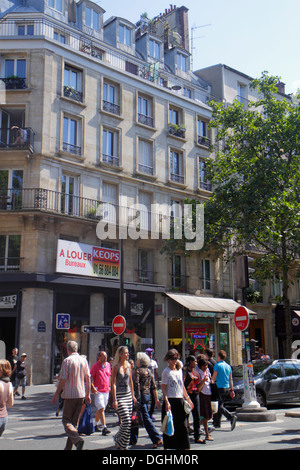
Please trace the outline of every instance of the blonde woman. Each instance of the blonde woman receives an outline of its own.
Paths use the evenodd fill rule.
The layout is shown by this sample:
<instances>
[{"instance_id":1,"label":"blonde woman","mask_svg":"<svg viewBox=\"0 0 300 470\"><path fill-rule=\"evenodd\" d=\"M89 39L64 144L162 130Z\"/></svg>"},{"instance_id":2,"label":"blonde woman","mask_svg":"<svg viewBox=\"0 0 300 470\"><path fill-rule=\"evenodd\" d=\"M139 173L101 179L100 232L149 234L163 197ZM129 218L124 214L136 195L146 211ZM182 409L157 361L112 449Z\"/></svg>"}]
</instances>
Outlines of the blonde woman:
<instances>
[{"instance_id":1,"label":"blonde woman","mask_svg":"<svg viewBox=\"0 0 300 470\"><path fill-rule=\"evenodd\" d=\"M14 400L13 397L13 389L12 385L10 381L11 371L12 373L10 363L6 360L0 360L0 438L4 431L8 421L7 408L12 408Z\"/></svg>"},{"instance_id":2,"label":"blonde woman","mask_svg":"<svg viewBox=\"0 0 300 470\"><path fill-rule=\"evenodd\" d=\"M111 388L113 408L118 411L121 421L120 427L118 432L114 437L117 449L127 449L130 441L131 427L132 411L133 403L136 403L136 399L134 395L134 391L132 377L132 370L129 361L129 356L128 347L120 346L117 351L115 357L112 370L111 383Z\"/></svg>"}]
</instances>

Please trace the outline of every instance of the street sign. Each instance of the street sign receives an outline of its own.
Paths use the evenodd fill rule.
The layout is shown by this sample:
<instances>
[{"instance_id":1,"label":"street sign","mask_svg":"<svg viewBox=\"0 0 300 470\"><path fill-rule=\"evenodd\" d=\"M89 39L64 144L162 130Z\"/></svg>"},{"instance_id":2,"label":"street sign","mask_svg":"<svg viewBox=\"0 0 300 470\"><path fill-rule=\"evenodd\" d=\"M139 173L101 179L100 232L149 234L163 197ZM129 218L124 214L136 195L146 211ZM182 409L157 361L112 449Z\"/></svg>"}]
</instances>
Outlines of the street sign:
<instances>
[{"instance_id":1,"label":"street sign","mask_svg":"<svg viewBox=\"0 0 300 470\"><path fill-rule=\"evenodd\" d=\"M117 315L113 320L112 325L112 329L114 334L119 336L123 334L125 330L126 326L126 321L124 317L120 315Z\"/></svg>"},{"instance_id":2,"label":"street sign","mask_svg":"<svg viewBox=\"0 0 300 470\"><path fill-rule=\"evenodd\" d=\"M70 329L70 314L62 313L60 313L56 315L56 329Z\"/></svg>"},{"instance_id":3,"label":"street sign","mask_svg":"<svg viewBox=\"0 0 300 470\"><path fill-rule=\"evenodd\" d=\"M236 310L234 316L234 322L236 327L241 331L245 331L248 327L250 318L249 313L247 308L243 306L239 306Z\"/></svg>"},{"instance_id":4,"label":"street sign","mask_svg":"<svg viewBox=\"0 0 300 470\"><path fill-rule=\"evenodd\" d=\"M112 333L113 331L111 326L97 326L83 325L82 328L82 332L85 333Z\"/></svg>"}]
</instances>

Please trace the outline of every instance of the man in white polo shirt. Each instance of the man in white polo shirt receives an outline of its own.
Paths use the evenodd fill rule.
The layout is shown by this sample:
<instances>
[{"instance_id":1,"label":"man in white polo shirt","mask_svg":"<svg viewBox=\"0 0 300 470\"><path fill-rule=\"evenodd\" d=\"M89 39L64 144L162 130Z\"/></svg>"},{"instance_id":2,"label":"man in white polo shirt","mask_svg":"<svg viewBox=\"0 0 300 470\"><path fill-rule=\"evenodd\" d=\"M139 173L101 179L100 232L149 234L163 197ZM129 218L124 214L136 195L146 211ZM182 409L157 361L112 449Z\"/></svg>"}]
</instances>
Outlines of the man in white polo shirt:
<instances>
[{"instance_id":1,"label":"man in white polo shirt","mask_svg":"<svg viewBox=\"0 0 300 470\"><path fill-rule=\"evenodd\" d=\"M57 405L57 400L61 391L64 402L62 421L68 438L65 450L71 450L74 443L78 451L83 449L84 441L77 432L78 423L81 410L84 403L87 404L91 403L90 392L90 376L89 367L86 359L78 354L78 344L74 341L67 342L67 349L68 357L63 361L60 373L60 378L55 395L52 400L53 405Z\"/></svg>"}]
</instances>

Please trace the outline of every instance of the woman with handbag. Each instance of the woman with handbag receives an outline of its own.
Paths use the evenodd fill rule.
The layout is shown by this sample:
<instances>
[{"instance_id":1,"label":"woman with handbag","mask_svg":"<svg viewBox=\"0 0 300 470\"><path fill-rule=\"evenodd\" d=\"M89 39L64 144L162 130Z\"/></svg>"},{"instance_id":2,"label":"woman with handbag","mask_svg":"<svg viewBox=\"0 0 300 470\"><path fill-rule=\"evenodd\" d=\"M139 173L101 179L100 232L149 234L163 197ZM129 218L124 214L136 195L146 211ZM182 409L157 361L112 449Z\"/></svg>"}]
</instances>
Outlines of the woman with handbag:
<instances>
[{"instance_id":1,"label":"woman with handbag","mask_svg":"<svg viewBox=\"0 0 300 470\"><path fill-rule=\"evenodd\" d=\"M197 364L196 356L189 355L186 360L186 364L183 370L184 385L189 396L194 406L192 411L193 419L194 433L194 437L195 443L204 444L207 442L200 439L200 406L199 393L204 384L201 380L199 374L195 368Z\"/></svg>"},{"instance_id":2,"label":"woman with handbag","mask_svg":"<svg viewBox=\"0 0 300 470\"><path fill-rule=\"evenodd\" d=\"M212 418L211 393L211 375L210 371L208 367L208 361L204 355L200 355L198 358L198 369L203 385L200 392L200 407L202 420L201 418L201 424L203 424L205 431L206 437L205 439L209 441L215 440L210 436L208 428L208 421Z\"/></svg>"},{"instance_id":3,"label":"woman with handbag","mask_svg":"<svg viewBox=\"0 0 300 470\"><path fill-rule=\"evenodd\" d=\"M187 426L187 414L185 410L185 402L186 400L191 409L193 409L193 404L185 388L183 381L182 364L179 360L179 354L176 349L172 349L167 352L164 360L168 362L168 367L165 368L162 374L161 385L163 396L162 421L163 421L166 414L171 411L173 419L174 431L172 437L165 433L163 435L164 449L170 449L189 450L190 448L189 436Z\"/></svg>"},{"instance_id":4,"label":"woman with handbag","mask_svg":"<svg viewBox=\"0 0 300 470\"><path fill-rule=\"evenodd\" d=\"M140 404L140 409L144 425L149 436L153 444L153 449L163 444L161 437L153 423L148 410L148 405L151 401L151 392L153 392L155 403L158 408L161 406L157 396L157 392L154 378L150 370L149 371L150 359L146 353L139 352L137 353L136 362L137 367L134 373L134 384L135 394ZM138 428L136 428L136 442L138 435Z\"/></svg>"},{"instance_id":5,"label":"woman with handbag","mask_svg":"<svg viewBox=\"0 0 300 470\"><path fill-rule=\"evenodd\" d=\"M119 430L114 438L117 449L127 449L129 445L130 441L131 428L132 410L133 405L137 401L134 394L132 375L132 370L128 360L129 356L128 348L124 346L120 346L116 353L112 370L111 383L111 387L113 407L118 412L121 422Z\"/></svg>"}]
</instances>

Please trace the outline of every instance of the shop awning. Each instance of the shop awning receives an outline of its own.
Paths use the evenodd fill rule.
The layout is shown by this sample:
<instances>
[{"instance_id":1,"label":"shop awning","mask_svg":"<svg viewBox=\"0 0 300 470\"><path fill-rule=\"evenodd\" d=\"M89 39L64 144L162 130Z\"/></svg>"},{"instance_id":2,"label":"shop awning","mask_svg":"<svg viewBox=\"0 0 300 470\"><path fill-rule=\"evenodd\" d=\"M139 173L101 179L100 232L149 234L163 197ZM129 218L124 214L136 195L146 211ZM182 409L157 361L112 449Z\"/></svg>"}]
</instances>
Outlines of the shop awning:
<instances>
[{"instance_id":1,"label":"shop awning","mask_svg":"<svg viewBox=\"0 0 300 470\"><path fill-rule=\"evenodd\" d=\"M228 313L234 314L236 309L241 305L239 303L231 299L220 298L210 297L205 297L194 295L183 294L165 293L168 297L180 304L191 312L191 314L194 312L200 312L223 313ZM250 314L254 314L256 313L248 308Z\"/></svg>"}]
</instances>

